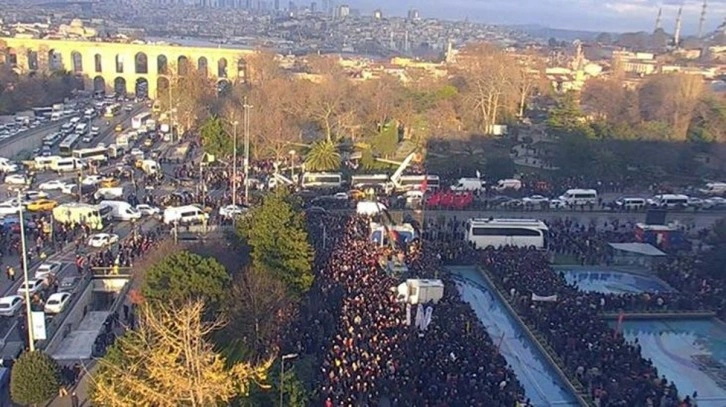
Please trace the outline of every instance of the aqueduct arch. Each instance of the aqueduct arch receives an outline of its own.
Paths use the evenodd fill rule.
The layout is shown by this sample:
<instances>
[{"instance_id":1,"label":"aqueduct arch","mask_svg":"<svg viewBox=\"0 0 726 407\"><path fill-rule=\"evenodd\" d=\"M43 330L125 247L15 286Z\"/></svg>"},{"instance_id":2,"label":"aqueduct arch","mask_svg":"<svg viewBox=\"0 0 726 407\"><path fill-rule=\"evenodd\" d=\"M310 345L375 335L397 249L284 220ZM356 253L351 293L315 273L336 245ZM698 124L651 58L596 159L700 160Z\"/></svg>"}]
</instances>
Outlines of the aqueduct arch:
<instances>
[{"instance_id":1,"label":"aqueduct arch","mask_svg":"<svg viewBox=\"0 0 726 407\"><path fill-rule=\"evenodd\" d=\"M249 50L210 47L193 47L147 44L127 44L85 41L15 38L0 38L6 44L5 61L20 72L64 70L85 78L85 89L100 91L121 90L123 83L123 92L135 93L137 80L142 77L145 81L149 97L157 97L159 89L168 89L169 79L164 76L183 75L185 68L198 70L213 78L226 78L232 83L239 80L244 80L246 65L244 61L246 56L255 51Z\"/></svg>"}]
</instances>

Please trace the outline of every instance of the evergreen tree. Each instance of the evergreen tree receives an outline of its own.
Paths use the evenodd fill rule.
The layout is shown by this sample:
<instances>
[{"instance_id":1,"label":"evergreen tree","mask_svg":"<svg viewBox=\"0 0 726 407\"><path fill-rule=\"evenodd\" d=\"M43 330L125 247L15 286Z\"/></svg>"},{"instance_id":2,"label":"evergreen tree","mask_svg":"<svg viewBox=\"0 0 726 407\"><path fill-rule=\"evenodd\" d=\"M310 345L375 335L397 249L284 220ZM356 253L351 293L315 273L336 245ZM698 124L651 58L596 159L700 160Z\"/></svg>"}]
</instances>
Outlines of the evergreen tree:
<instances>
[{"instance_id":1,"label":"evergreen tree","mask_svg":"<svg viewBox=\"0 0 726 407\"><path fill-rule=\"evenodd\" d=\"M54 397L58 394L61 384L61 378L59 366L56 361L46 354L40 351L24 352L13 366L11 377L11 396L14 402L24 405L33 405L42 403Z\"/></svg>"},{"instance_id":2,"label":"evergreen tree","mask_svg":"<svg viewBox=\"0 0 726 407\"><path fill-rule=\"evenodd\" d=\"M266 197L261 205L252 209L250 215L238 224L238 232L251 248L252 266L257 269L273 273L289 287L300 293L307 291L312 284L313 278L312 269L312 248L308 242L307 233L304 228L304 218L302 212L297 210L284 192L280 191Z\"/></svg>"},{"instance_id":3,"label":"evergreen tree","mask_svg":"<svg viewBox=\"0 0 726 407\"><path fill-rule=\"evenodd\" d=\"M164 304L179 304L192 300L202 300L206 302L211 312L216 311L223 301L227 294L227 286L230 281L230 277L223 265L213 258L205 257L186 251L181 251L167 256L161 261L151 266L148 270L142 288L142 294L147 299Z\"/></svg>"}]
</instances>

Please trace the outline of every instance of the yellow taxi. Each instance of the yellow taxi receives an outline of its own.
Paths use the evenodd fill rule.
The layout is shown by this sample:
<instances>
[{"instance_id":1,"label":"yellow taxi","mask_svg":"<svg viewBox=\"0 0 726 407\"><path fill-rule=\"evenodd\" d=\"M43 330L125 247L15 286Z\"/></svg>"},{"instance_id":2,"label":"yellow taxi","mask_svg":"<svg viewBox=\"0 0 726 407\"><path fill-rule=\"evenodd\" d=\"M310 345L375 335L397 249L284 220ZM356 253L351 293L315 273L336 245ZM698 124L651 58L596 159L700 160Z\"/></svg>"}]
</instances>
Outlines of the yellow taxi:
<instances>
[{"instance_id":1,"label":"yellow taxi","mask_svg":"<svg viewBox=\"0 0 726 407\"><path fill-rule=\"evenodd\" d=\"M39 199L31 202L27 206L27 210L36 212L43 211L50 211L58 205L57 201L46 199Z\"/></svg>"},{"instance_id":2,"label":"yellow taxi","mask_svg":"<svg viewBox=\"0 0 726 407\"><path fill-rule=\"evenodd\" d=\"M115 131L117 132L121 132L125 129L124 128L122 124L117 124L115 127Z\"/></svg>"},{"instance_id":3,"label":"yellow taxi","mask_svg":"<svg viewBox=\"0 0 726 407\"><path fill-rule=\"evenodd\" d=\"M363 191L355 189L348 191L348 195L350 199L355 200L361 200L366 198L366 193Z\"/></svg>"},{"instance_id":4,"label":"yellow taxi","mask_svg":"<svg viewBox=\"0 0 726 407\"><path fill-rule=\"evenodd\" d=\"M120 185L120 181L117 179L110 177L104 177L100 182L100 187L103 188L112 188L116 187Z\"/></svg>"}]
</instances>

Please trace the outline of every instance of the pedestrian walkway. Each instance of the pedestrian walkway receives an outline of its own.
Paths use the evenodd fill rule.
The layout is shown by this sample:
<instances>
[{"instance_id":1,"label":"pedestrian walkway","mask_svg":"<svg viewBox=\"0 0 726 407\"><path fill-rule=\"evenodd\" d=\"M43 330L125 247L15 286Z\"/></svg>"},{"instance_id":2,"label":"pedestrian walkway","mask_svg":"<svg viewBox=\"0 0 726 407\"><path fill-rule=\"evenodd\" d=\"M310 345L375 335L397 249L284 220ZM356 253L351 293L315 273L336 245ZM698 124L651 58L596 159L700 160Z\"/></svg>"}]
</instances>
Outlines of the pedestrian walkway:
<instances>
[{"instance_id":1,"label":"pedestrian walkway","mask_svg":"<svg viewBox=\"0 0 726 407\"><path fill-rule=\"evenodd\" d=\"M69 333L67 337L61 342L57 349L53 352L52 357L59 361L70 361L89 360L92 356L93 346L96 339L102 331L104 323L111 313L108 311L91 311L82 320L78 328Z\"/></svg>"},{"instance_id":2,"label":"pedestrian walkway","mask_svg":"<svg viewBox=\"0 0 726 407\"><path fill-rule=\"evenodd\" d=\"M88 407L92 404L89 399L89 381L96 370L97 365L92 361L90 366L86 366L87 371L84 370L82 375L77 385L74 389L69 389L69 394L64 397L57 397L49 403L46 407L72 407L71 394L74 390L79 400L79 406Z\"/></svg>"}]
</instances>

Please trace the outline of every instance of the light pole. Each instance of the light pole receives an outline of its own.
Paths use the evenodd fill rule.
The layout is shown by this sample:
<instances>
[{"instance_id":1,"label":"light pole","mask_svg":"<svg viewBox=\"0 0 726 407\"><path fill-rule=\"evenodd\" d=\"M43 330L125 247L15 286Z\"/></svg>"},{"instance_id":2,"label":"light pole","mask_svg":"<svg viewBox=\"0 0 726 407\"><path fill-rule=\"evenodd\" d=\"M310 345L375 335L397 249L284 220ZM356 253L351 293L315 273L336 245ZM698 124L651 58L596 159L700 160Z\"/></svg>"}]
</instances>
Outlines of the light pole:
<instances>
[{"instance_id":1,"label":"light pole","mask_svg":"<svg viewBox=\"0 0 726 407\"><path fill-rule=\"evenodd\" d=\"M245 150L244 169L245 177L245 204L249 205L249 144L250 132L249 125L250 127L249 111L254 106L248 105L246 97L243 105L244 111L244 124L245 140L244 144Z\"/></svg>"},{"instance_id":2,"label":"light pole","mask_svg":"<svg viewBox=\"0 0 726 407\"><path fill-rule=\"evenodd\" d=\"M290 149L289 154L291 157L291 182L292 180L294 184L295 182L295 175L294 171L295 163L295 154L296 154L295 150L291 150Z\"/></svg>"},{"instance_id":3,"label":"light pole","mask_svg":"<svg viewBox=\"0 0 726 407\"><path fill-rule=\"evenodd\" d=\"M25 288L24 293L26 308L26 323L28 331L29 343L29 348L32 353L35 349L33 327L31 303L30 299L28 271L27 263L25 235L24 228L23 207L21 199L22 197L22 191L18 190L19 217L21 241L21 260L22 264Z\"/></svg>"},{"instance_id":4,"label":"light pole","mask_svg":"<svg viewBox=\"0 0 726 407\"><path fill-rule=\"evenodd\" d=\"M235 206L236 204L237 182L237 131L238 121L235 121L232 123L233 127L233 165L232 188L232 205ZM245 183L247 183L247 180L245 176Z\"/></svg>"},{"instance_id":5,"label":"light pole","mask_svg":"<svg viewBox=\"0 0 726 407\"><path fill-rule=\"evenodd\" d=\"M280 388L280 407L283 407L284 397L283 399L284 393L284 368L285 360L296 358L299 355L295 353L290 353L292 354L287 354L282 356L281 359L281 365Z\"/></svg>"}]
</instances>

